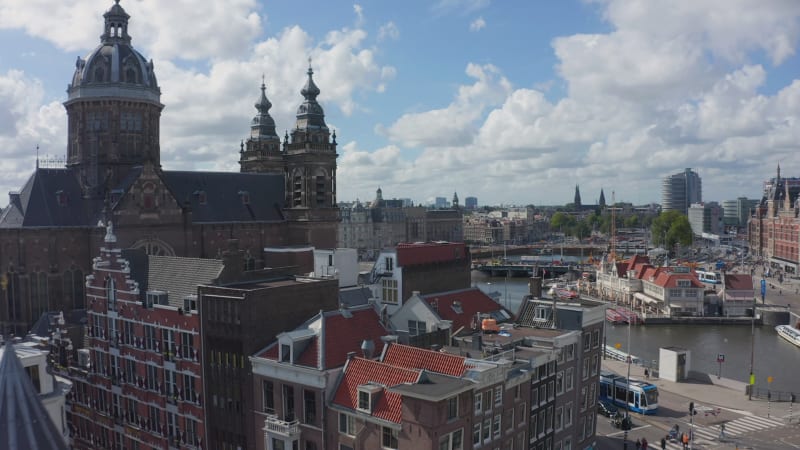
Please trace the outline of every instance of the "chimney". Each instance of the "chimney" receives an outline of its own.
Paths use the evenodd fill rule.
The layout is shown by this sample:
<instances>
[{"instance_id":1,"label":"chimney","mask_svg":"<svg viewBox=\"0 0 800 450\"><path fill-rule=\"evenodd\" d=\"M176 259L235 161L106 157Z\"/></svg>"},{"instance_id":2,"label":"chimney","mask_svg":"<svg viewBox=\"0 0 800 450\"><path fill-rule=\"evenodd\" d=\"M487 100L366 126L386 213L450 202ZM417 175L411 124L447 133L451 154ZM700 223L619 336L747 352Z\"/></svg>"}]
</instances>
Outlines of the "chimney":
<instances>
[{"instance_id":1,"label":"chimney","mask_svg":"<svg viewBox=\"0 0 800 450\"><path fill-rule=\"evenodd\" d=\"M363 340L361 347L362 352L365 359L372 359L375 350L375 346L373 340Z\"/></svg>"},{"instance_id":2,"label":"chimney","mask_svg":"<svg viewBox=\"0 0 800 450\"><path fill-rule=\"evenodd\" d=\"M347 360L349 361L353 359L356 355L356 352L348 352L347 355Z\"/></svg>"}]
</instances>

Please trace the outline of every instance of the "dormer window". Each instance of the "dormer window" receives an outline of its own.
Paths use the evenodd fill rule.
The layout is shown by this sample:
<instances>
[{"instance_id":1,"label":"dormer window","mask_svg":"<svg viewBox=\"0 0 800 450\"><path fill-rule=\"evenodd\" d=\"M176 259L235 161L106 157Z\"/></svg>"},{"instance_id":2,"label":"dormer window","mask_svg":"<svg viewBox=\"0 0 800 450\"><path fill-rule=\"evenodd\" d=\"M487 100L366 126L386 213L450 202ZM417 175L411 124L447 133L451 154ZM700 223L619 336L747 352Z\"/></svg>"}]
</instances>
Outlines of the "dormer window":
<instances>
[{"instance_id":1,"label":"dormer window","mask_svg":"<svg viewBox=\"0 0 800 450\"><path fill-rule=\"evenodd\" d=\"M454 312L456 312L457 314L461 314L464 312L463 311L460 300L454 300L451 306Z\"/></svg>"},{"instance_id":2,"label":"dormer window","mask_svg":"<svg viewBox=\"0 0 800 450\"><path fill-rule=\"evenodd\" d=\"M58 190L57 192L56 190L56 198L58 206L63 207L67 206L68 204L68 197L66 193L62 190Z\"/></svg>"},{"instance_id":3,"label":"dormer window","mask_svg":"<svg viewBox=\"0 0 800 450\"><path fill-rule=\"evenodd\" d=\"M358 387L358 402L357 409L362 412L369 413L370 415L377 401L377 397L383 388L381 386L370 384L365 384Z\"/></svg>"},{"instance_id":4,"label":"dormer window","mask_svg":"<svg viewBox=\"0 0 800 450\"><path fill-rule=\"evenodd\" d=\"M279 347L279 362L291 362L291 345L287 344L280 344Z\"/></svg>"},{"instance_id":5,"label":"dormer window","mask_svg":"<svg viewBox=\"0 0 800 450\"><path fill-rule=\"evenodd\" d=\"M194 192L194 195L200 205L205 205L207 202L207 198L206 191L202 190L198 190Z\"/></svg>"},{"instance_id":6,"label":"dormer window","mask_svg":"<svg viewBox=\"0 0 800 450\"><path fill-rule=\"evenodd\" d=\"M239 191L239 195L241 199L243 205L249 205L250 203L250 196L248 191Z\"/></svg>"}]
</instances>

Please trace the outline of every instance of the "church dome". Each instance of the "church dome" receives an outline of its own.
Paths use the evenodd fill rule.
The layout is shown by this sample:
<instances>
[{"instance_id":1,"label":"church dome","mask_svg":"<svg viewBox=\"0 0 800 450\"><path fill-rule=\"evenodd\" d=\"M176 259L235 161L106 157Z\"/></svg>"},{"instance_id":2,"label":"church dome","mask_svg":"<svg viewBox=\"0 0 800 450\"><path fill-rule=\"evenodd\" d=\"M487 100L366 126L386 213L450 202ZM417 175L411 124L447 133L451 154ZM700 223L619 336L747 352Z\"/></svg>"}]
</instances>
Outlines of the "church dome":
<instances>
[{"instance_id":1,"label":"church dome","mask_svg":"<svg viewBox=\"0 0 800 450\"><path fill-rule=\"evenodd\" d=\"M121 97L160 103L160 92L155 75L152 60L148 61L131 46L131 38L128 34L128 21L130 17L119 4L119 0L115 0L115 4L104 14L105 22L104 33L100 36L101 44L84 58L78 58L72 81L67 90L69 101L95 97Z\"/></svg>"}]
</instances>

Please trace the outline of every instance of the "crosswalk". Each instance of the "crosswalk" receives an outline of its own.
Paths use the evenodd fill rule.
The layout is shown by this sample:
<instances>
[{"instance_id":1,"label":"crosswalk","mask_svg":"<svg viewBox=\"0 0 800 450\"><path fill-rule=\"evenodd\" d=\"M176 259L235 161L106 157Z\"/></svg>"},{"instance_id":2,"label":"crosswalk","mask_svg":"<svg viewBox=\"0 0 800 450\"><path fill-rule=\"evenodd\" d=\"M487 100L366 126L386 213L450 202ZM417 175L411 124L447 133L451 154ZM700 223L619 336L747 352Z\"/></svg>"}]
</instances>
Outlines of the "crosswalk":
<instances>
[{"instance_id":1,"label":"crosswalk","mask_svg":"<svg viewBox=\"0 0 800 450\"><path fill-rule=\"evenodd\" d=\"M744 416L731 421L725 422L724 440L731 440L741 435L756 431L783 426L784 422L780 420L753 416ZM720 425L714 425L704 426L694 425L694 442L700 444L720 441ZM683 448L681 442L668 442L666 448L678 450ZM681 428L681 432L687 431L691 428L688 421ZM655 447L658 448L657 442Z\"/></svg>"}]
</instances>

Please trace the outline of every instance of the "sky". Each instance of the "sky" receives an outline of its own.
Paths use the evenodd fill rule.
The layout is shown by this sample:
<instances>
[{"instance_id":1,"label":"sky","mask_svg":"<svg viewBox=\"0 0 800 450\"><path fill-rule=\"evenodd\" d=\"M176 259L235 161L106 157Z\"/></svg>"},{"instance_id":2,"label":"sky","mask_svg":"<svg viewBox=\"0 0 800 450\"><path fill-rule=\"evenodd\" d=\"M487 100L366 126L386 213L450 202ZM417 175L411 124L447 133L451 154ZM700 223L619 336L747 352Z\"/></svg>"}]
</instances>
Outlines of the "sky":
<instances>
[{"instance_id":1,"label":"sky","mask_svg":"<svg viewBox=\"0 0 800 450\"><path fill-rule=\"evenodd\" d=\"M783 176L800 176L800 56L800 0L504 0L313 1L309 0L121 0L130 17L129 30L135 48L153 62L162 94L161 161L165 170L237 171L239 142L247 137L263 75L279 135L292 127L310 57L329 127L336 130L338 146L338 201L371 200L380 186L385 198L409 198L422 205L438 197L477 197L479 205L554 205L572 202L577 184L584 204L596 203L603 188L607 202L660 203L662 177L691 168L702 177L704 201L721 201L739 197L760 198L764 180L774 176L779 164ZM35 169L37 149L42 160L66 154L66 115L62 104L77 60L97 47L103 28L102 14L114 4L111 0L1 0L0 15L0 193L19 190Z\"/></svg>"}]
</instances>

